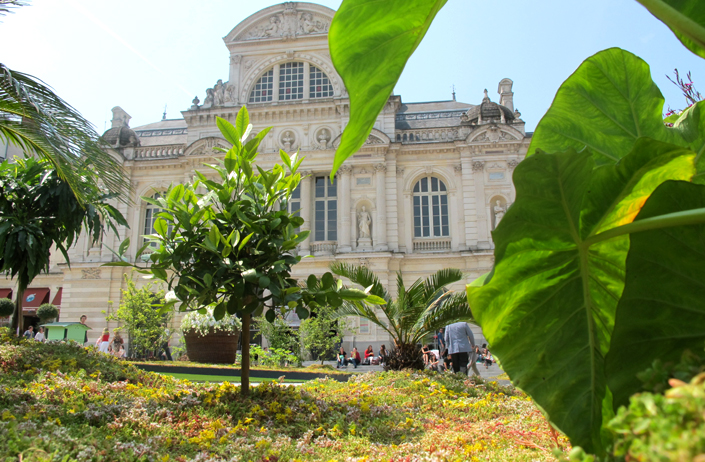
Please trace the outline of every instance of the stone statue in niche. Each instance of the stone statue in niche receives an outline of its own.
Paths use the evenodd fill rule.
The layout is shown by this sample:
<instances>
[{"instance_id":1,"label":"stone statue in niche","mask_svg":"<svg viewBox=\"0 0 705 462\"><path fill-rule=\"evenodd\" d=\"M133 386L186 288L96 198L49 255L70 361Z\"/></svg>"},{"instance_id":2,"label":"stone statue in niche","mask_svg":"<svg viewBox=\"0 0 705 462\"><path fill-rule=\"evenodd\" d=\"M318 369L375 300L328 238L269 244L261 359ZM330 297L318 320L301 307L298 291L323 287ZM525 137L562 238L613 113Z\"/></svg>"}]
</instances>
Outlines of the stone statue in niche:
<instances>
[{"instance_id":1,"label":"stone statue in niche","mask_svg":"<svg viewBox=\"0 0 705 462\"><path fill-rule=\"evenodd\" d=\"M326 128L322 129L318 132L317 140L321 149L327 149L331 136L329 131Z\"/></svg>"},{"instance_id":2,"label":"stone statue in niche","mask_svg":"<svg viewBox=\"0 0 705 462\"><path fill-rule=\"evenodd\" d=\"M213 89L214 95L214 101L213 106L222 106L225 101L225 86L222 81L223 80L219 78Z\"/></svg>"},{"instance_id":3,"label":"stone statue in niche","mask_svg":"<svg viewBox=\"0 0 705 462\"><path fill-rule=\"evenodd\" d=\"M494 215L495 219L494 224L494 229L497 229L496 228L505 214L506 213L506 209L501 204L500 200L496 200L495 204L496 204L493 208Z\"/></svg>"},{"instance_id":4,"label":"stone statue in niche","mask_svg":"<svg viewBox=\"0 0 705 462\"><path fill-rule=\"evenodd\" d=\"M203 107L205 108L209 108L213 106L214 100L214 90L211 88L206 89L206 91L207 96L204 101Z\"/></svg>"},{"instance_id":5,"label":"stone statue in niche","mask_svg":"<svg viewBox=\"0 0 705 462\"><path fill-rule=\"evenodd\" d=\"M366 207L364 205L360 213L359 211L358 217L359 239L368 239L369 241L370 235L370 227L372 220L370 214L366 211Z\"/></svg>"},{"instance_id":6,"label":"stone statue in niche","mask_svg":"<svg viewBox=\"0 0 705 462\"><path fill-rule=\"evenodd\" d=\"M292 147L295 140L294 134L290 131L285 131L282 135L281 140L284 150L288 152Z\"/></svg>"}]
</instances>

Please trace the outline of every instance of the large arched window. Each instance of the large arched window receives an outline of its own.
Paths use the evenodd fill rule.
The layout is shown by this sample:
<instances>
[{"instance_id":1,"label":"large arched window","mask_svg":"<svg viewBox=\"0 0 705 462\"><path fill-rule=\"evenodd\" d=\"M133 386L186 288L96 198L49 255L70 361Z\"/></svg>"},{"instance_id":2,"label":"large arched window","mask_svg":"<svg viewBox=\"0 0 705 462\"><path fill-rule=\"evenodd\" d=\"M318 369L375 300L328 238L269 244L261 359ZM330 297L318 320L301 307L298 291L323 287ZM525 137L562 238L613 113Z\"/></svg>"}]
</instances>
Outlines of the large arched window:
<instances>
[{"instance_id":1,"label":"large arched window","mask_svg":"<svg viewBox=\"0 0 705 462\"><path fill-rule=\"evenodd\" d=\"M304 62L288 62L286 63L278 64L264 73L256 82L250 93L248 103L297 100L305 99L328 98L334 96L332 83L327 75L319 68Z\"/></svg>"},{"instance_id":2,"label":"large arched window","mask_svg":"<svg viewBox=\"0 0 705 462\"><path fill-rule=\"evenodd\" d=\"M413 188L414 238L430 238L445 237L449 236L449 228L448 205L447 189L444 183L438 178L429 176L420 179Z\"/></svg>"}]
</instances>

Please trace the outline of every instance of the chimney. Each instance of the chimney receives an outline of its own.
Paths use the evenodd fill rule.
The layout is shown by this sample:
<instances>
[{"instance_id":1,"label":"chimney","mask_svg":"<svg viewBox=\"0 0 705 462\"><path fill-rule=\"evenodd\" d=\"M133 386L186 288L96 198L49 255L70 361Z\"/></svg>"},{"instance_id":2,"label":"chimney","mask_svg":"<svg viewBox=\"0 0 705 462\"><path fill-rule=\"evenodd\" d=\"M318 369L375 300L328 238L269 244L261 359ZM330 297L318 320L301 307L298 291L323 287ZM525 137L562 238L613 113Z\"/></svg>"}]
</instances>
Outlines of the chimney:
<instances>
[{"instance_id":1,"label":"chimney","mask_svg":"<svg viewBox=\"0 0 705 462\"><path fill-rule=\"evenodd\" d=\"M506 107L511 111L514 111L513 96L512 87L514 82L506 77L499 82L498 91L499 96L500 94L499 104Z\"/></svg>"}]
</instances>

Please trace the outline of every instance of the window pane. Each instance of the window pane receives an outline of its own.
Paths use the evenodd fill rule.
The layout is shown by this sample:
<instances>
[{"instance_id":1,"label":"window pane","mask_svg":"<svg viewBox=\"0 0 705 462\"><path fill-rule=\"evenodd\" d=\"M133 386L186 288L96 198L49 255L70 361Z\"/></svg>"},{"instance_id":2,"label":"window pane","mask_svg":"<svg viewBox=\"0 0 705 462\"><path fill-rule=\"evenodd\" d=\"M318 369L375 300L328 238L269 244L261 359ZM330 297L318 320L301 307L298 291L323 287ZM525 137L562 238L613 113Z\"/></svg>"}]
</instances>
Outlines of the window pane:
<instances>
[{"instance_id":1,"label":"window pane","mask_svg":"<svg viewBox=\"0 0 705 462\"><path fill-rule=\"evenodd\" d=\"M316 177L315 182L315 197L317 198L321 198L325 197L325 185L326 177Z\"/></svg>"},{"instance_id":2,"label":"window pane","mask_svg":"<svg viewBox=\"0 0 705 462\"><path fill-rule=\"evenodd\" d=\"M327 75L315 66L310 66L310 98L316 98L333 97L333 88Z\"/></svg>"},{"instance_id":3,"label":"window pane","mask_svg":"<svg viewBox=\"0 0 705 462\"><path fill-rule=\"evenodd\" d=\"M430 237L430 230L429 209L428 196L421 196L422 204L422 233L423 237Z\"/></svg>"},{"instance_id":4,"label":"window pane","mask_svg":"<svg viewBox=\"0 0 705 462\"><path fill-rule=\"evenodd\" d=\"M441 216L442 232L442 236L449 236L449 224L448 211L447 196L444 195L440 197L441 201Z\"/></svg>"},{"instance_id":5,"label":"window pane","mask_svg":"<svg viewBox=\"0 0 705 462\"><path fill-rule=\"evenodd\" d=\"M337 195L336 188L337 190L337 186L336 181L338 180L334 177L332 184L327 178L326 178L328 186L328 197L336 197Z\"/></svg>"},{"instance_id":6,"label":"window pane","mask_svg":"<svg viewBox=\"0 0 705 462\"><path fill-rule=\"evenodd\" d=\"M432 177L431 179L431 183L432 189L431 187L432 192L437 192L438 190L438 179L434 177Z\"/></svg>"},{"instance_id":7,"label":"window pane","mask_svg":"<svg viewBox=\"0 0 705 462\"><path fill-rule=\"evenodd\" d=\"M440 187L440 191L445 191L443 192L447 191L445 184L441 181L439 179Z\"/></svg>"},{"instance_id":8,"label":"window pane","mask_svg":"<svg viewBox=\"0 0 705 462\"><path fill-rule=\"evenodd\" d=\"M249 103L263 102L272 101L273 77L273 69L271 69L266 73L258 80L250 94L249 99Z\"/></svg>"},{"instance_id":9,"label":"window pane","mask_svg":"<svg viewBox=\"0 0 705 462\"><path fill-rule=\"evenodd\" d=\"M421 186L421 192L428 192L428 180L427 178L423 178L420 180Z\"/></svg>"},{"instance_id":10,"label":"window pane","mask_svg":"<svg viewBox=\"0 0 705 462\"><path fill-rule=\"evenodd\" d=\"M420 181L419 183L418 181L414 187L413 192L415 193L419 192L420 185Z\"/></svg>"},{"instance_id":11,"label":"window pane","mask_svg":"<svg viewBox=\"0 0 705 462\"><path fill-rule=\"evenodd\" d=\"M433 215L432 219L433 227L433 236L440 236L441 232L440 227L440 205L439 196L435 195L431 197L432 201L432 211Z\"/></svg>"},{"instance_id":12,"label":"window pane","mask_svg":"<svg viewBox=\"0 0 705 462\"><path fill-rule=\"evenodd\" d=\"M280 65L279 86L279 100L294 100L303 98L303 90L304 76L303 72L305 64L297 62L291 63L292 62Z\"/></svg>"},{"instance_id":13,"label":"window pane","mask_svg":"<svg viewBox=\"0 0 705 462\"><path fill-rule=\"evenodd\" d=\"M337 200L328 200L328 224L327 222L328 229L328 241L337 241Z\"/></svg>"},{"instance_id":14,"label":"window pane","mask_svg":"<svg viewBox=\"0 0 705 462\"><path fill-rule=\"evenodd\" d=\"M300 199L301 195L301 185L299 184L292 192L291 199Z\"/></svg>"},{"instance_id":15,"label":"window pane","mask_svg":"<svg viewBox=\"0 0 705 462\"><path fill-rule=\"evenodd\" d=\"M315 241L325 241L325 201L315 201Z\"/></svg>"}]
</instances>

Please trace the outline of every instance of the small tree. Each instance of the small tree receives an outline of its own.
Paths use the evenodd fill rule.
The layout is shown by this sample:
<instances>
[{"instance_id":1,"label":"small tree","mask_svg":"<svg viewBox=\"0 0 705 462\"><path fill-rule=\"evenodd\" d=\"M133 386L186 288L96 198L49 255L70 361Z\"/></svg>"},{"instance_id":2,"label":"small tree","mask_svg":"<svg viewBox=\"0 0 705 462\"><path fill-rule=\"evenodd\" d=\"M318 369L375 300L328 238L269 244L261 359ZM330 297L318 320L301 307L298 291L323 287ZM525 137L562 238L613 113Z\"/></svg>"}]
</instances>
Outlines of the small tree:
<instances>
[{"instance_id":1,"label":"small tree","mask_svg":"<svg viewBox=\"0 0 705 462\"><path fill-rule=\"evenodd\" d=\"M145 357L150 350L160 349L164 332L161 324L169 322L170 313L163 313L159 310L164 301L164 290L154 290L154 284L148 283L139 289L132 277L125 275L126 289L122 290L121 302L116 312L106 315L106 321L119 321L125 325L117 329L126 331L129 338L129 348L128 355L132 357Z\"/></svg>"},{"instance_id":2,"label":"small tree","mask_svg":"<svg viewBox=\"0 0 705 462\"><path fill-rule=\"evenodd\" d=\"M11 316L14 312L15 306L11 300L7 298L0 298L0 318L5 317Z\"/></svg>"},{"instance_id":3,"label":"small tree","mask_svg":"<svg viewBox=\"0 0 705 462\"><path fill-rule=\"evenodd\" d=\"M208 165L221 179L215 182L197 170L198 181L172 186L162 198L141 198L163 210L153 224L156 234L147 237L159 246L148 256L152 266L147 270L128 262L123 255L129 244L129 240L123 241L117 253L121 261L109 263L105 266L133 266L168 283L167 308L179 302L181 311L195 310L213 304L216 321L229 314L242 317L242 336L241 394L248 395L250 359L249 349L251 317L263 313L265 303L281 310L294 309L302 320L308 316L307 307L315 297L323 303L330 299L342 304L342 298L371 299L362 291L342 290L329 272L324 275L321 285L312 291L304 291L290 275L292 266L302 259L293 250L308 237L309 231L296 231L304 221L287 210L290 197L302 177L297 171L303 159L280 150L282 164L276 164L270 171L254 165L259 145L270 129L264 129L246 143L252 128L247 110L244 106L238 113L235 125L217 117L217 124L223 135L233 146L230 150L218 149L225 153L224 162ZM275 311L271 309L264 314L269 322L274 321ZM151 243L147 242L137 253L138 258ZM385 301L371 297L381 303Z\"/></svg>"},{"instance_id":4,"label":"small tree","mask_svg":"<svg viewBox=\"0 0 705 462\"><path fill-rule=\"evenodd\" d=\"M277 314L272 322L267 321L264 316L256 318L256 325L259 329L263 337L267 339L270 349L274 348L288 351L293 354L296 363L300 364L302 359L301 356L301 339L298 331L290 326L281 314Z\"/></svg>"},{"instance_id":5,"label":"small tree","mask_svg":"<svg viewBox=\"0 0 705 462\"><path fill-rule=\"evenodd\" d=\"M86 230L94 241L98 240L105 226L112 228L117 233L115 223L127 226L127 222L118 210L107 203L114 195L105 193L91 180L93 168L85 162L82 167L87 180L73 187L80 188L83 204L78 198L71 185L62 179L47 161L29 159L16 159L16 163L3 162L0 166L0 249L5 249L0 254L0 271L7 271L12 279L18 278L16 305L12 322L13 329L23 332L22 302L25 290L40 272L49 270L50 249L54 244L69 262L67 249L74 244L82 231Z\"/></svg>"},{"instance_id":6,"label":"small tree","mask_svg":"<svg viewBox=\"0 0 705 462\"><path fill-rule=\"evenodd\" d=\"M53 319L57 318L59 314L58 308L54 305L50 303L46 303L41 305L38 309L36 314L40 318L41 322L46 322Z\"/></svg>"},{"instance_id":7,"label":"small tree","mask_svg":"<svg viewBox=\"0 0 705 462\"><path fill-rule=\"evenodd\" d=\"M344 333L348 327L344 319L334 317L335 308L328 306L321 306L311 311L311 316L301 322L299 331L304 349L310 353L313 358L320 360L322 365L326 357L335 357L336 349L343 341Z\"/></svg>"}]
</instances>

